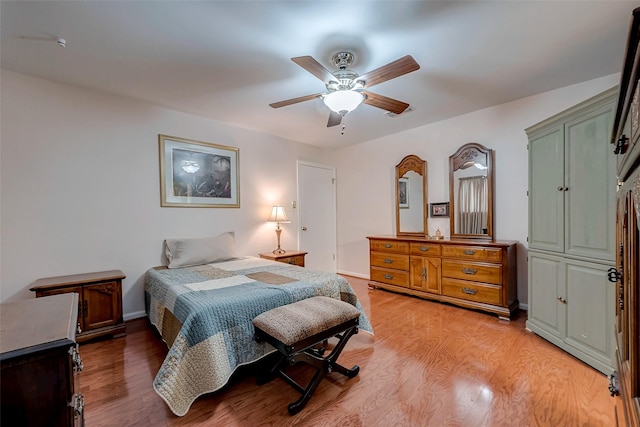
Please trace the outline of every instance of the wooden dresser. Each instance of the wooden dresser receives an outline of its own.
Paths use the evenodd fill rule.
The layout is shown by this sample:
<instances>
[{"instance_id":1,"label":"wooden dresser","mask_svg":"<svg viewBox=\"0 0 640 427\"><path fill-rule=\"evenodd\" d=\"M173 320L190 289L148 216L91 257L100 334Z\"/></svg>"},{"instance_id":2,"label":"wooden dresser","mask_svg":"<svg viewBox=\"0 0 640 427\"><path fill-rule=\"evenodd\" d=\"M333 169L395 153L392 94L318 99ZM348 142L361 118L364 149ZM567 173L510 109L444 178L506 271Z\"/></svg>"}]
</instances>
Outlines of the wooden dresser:
<instances>
[{"instance_id":1,"label":"wooden dresser","mask_svg":"<svg viewBox=\"0 0 640 427\"><path fill-rule=\"evenodd\" d=\"M638 48L640 41L640 7L633 11L622 75L610 147L617 156L617 171L618 187L616 207L616 267L609 270L609 280L615 283L615 304L616 322L614 331L616 348L616 369L610 380L610 392L616 399L616 418L618 426L640 427L640 229L640 53Z\"/></svg>"},{"instance_id":2,"label":"wooden dresser","mask_svg":"<svg viewBox=\"0 0 640 427\"><path fill-rule=\"evenodd\" d=\"M259 256L260 258L267 259L275 261L303 267L305 266L305 256L308 252L294 251L287 251L283 254L275 254L271 252L267 253L260 253Z\"/></svg>"},{"instance_id":3,"label":"wooden dresser","mask_svg":"<svg viewBox=\"0 0 640 427\"><path fill-rule=\"evenodd\" d=\"M372 236L368 237L370 244L370 286L489 312L496 314L503 319L510 319L511 315L518 307L517 292L516 241L437 240L416 237Z\"/></svg>"},{"instance_id":4,"label":"wooden dresser","mask_svg":"<svg viewBox=\"0 0 640 427\"><path fill-rule=\"evenodd\" d=\"M126 276L119 270L108 271L44 278L36 280L30 290L36 293L36 297L40 297L66 293L75 293L79 295L77 324L78 328L77 341L82 342L99 336L108 335L118 337L126 334L126 325L123 320L122 297L122 281Z\"/></svg>"},{"instance_id":5,"label":"wooden dresser","mask_svg":"<svg viewBox=\"0 0 640 427\"><path fill-rule=\"evenodd\" d=\"M84 400L78 389L78 375L82 368L82 363L77 348L75 337L78 301L78 295L74 293L44 297L0 305L0 327L1 394L1 426L82 426L84 422L83 410Z\"/></svg>"}]
</instances>

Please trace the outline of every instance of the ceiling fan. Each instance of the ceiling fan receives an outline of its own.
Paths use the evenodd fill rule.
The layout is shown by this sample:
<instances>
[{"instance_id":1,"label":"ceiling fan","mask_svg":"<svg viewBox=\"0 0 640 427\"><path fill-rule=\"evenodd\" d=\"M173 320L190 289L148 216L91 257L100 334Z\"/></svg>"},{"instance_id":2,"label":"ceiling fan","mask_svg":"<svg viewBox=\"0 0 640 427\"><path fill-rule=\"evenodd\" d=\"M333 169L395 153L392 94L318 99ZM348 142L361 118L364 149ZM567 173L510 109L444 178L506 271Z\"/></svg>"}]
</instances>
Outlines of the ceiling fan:
<instances>
[{"instance_id":1,"label":"ceiling fan","mask_svg":"<svg viewBox=\"0 0 640 427\"><path fill-rule=\"evenodd\" d=\"M339 69L332 73L310 56L293 57L291 60L324 82L328 92L308 95L269 104L273 109L297 103L320 98L331 110L327 125L329 127L340 125L342 117L363 103L397 114L401 114L409 107L407 103L365 90L373 86L419 69L419 65L410 54L376 69L368 72L361 76L348 68L353 63L354 55L348 52L338 52L332 56L332 62Z\"/></svg>"}]
</instances>

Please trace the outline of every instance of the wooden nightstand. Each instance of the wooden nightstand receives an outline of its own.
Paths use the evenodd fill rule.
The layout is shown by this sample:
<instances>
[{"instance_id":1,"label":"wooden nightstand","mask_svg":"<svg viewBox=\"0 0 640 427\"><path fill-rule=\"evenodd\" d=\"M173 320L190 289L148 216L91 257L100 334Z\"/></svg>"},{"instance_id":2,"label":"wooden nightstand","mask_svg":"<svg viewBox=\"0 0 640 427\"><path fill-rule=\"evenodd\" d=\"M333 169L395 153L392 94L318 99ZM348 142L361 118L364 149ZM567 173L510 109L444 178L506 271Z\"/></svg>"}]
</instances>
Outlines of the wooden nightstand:
<instances>
[{"instance_id":1,"label":"wooden nightstand","mask_svg":"<svg viewBox=\"0 0 640 427\"><path fill-rule=\"evenodd\" d=\"M259 253L260 258L273 260L274 261L286 263L299 266L304 267L305 256L308 252L294 251L288 251L284 254L264 253Z\"/></svg>"},{"instance_id":2,"label":"wooden nightstand","mask_svg":"<svg viewBox=\"0 0 640 427\"><path fill-rule=\"evenodd\" d=\"M36 292L36 297L40 297L73 292L78 293L79 297L78 304L78 317L77 321L78 331L76 338L77 342L82 342L96 337L105 335L122 336L126 334L126 326L123 320L122 297L122 281L126 276L119 270L108 271L37 279L30 290Z\"/></svg>"}]
</instances>

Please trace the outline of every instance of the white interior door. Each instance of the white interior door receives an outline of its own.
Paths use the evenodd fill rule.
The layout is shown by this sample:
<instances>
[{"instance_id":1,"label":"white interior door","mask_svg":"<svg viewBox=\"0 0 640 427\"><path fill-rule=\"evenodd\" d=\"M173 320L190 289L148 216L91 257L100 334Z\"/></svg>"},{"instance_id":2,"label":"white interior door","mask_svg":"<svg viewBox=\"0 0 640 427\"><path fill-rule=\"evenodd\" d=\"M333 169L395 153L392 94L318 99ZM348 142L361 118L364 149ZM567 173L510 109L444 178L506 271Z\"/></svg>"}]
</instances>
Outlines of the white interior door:
<instances>
[{"instance_id":1,"label":"white interior door","mask_svg":"<svg viewBox=\"0 0 640 427\"><path fill-rule=\"evenodd\" d=\"M335 168L328 166L298 161L298 197L299 219L299 250L308 252L305 258L305 266L314 270L332 272L336 272L336 204L335 181Z\"/></svg>"}]
</instances>

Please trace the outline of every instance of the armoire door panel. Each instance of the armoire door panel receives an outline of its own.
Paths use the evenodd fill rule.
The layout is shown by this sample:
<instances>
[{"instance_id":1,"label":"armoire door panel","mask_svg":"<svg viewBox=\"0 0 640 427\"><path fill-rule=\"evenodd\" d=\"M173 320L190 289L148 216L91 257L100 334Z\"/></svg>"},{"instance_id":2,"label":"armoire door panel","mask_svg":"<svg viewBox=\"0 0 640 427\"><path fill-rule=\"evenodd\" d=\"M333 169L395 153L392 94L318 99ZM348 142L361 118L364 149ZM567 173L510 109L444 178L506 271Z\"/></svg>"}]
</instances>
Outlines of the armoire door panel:
<instances>
[{"instance_id":1,"label":"armoire door panel","mask_svg":"<svg viewBox=\"0 0 640 427\"><path fill-rule=\"evenodd\" d=\"M560 252L564 251L564 190L564 130L562 126L555 126L547 131L532 138L529 145L529 178L530 182L529 195L529 248Z\"/></svg>"},{"instance_id":2,"label":"armoire door panel","mask_svg":"<svg viewBox=\"0 0 640 427\"><path fill-rule=\"evenodd\" d=\"M611 330L613 326L610 321L613 317L613 294L614 288L607 279L607 269L611 266L567 260L565 269L567 294L567 339L573 345L601 360L609 365L613 366L611 342Z\"/></svg>"},{"instance_id":3,"label":"armoire door panel","mask_svg":"<svg viewBox=\"0 0 640 427\"><path fill-rule=\"evenodd\" d=\"M615 192L616 188L615 171L615 158L610 146L604 143L609 138L613 111L610 104L565 125L565 192L565 254L613 261L615 256L615 222L609 219L615 218Z\"/></svg>"},{"instance_id":4,"label":"armoire door panel","mask_svg":"<svg viewBox=\"0 0 640 427\"><path fill-rule=\"evenodd\" d=\"M562 265L562 259L547 255L529 251L529 319L545 330L559 337L565 336L565 309L563 301L566 297L564 290L564 273Z\"/></svg>"}]
</instances>

